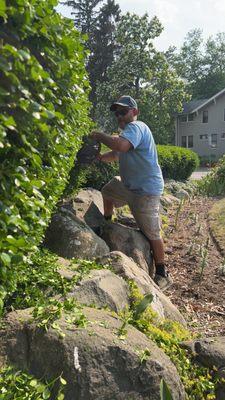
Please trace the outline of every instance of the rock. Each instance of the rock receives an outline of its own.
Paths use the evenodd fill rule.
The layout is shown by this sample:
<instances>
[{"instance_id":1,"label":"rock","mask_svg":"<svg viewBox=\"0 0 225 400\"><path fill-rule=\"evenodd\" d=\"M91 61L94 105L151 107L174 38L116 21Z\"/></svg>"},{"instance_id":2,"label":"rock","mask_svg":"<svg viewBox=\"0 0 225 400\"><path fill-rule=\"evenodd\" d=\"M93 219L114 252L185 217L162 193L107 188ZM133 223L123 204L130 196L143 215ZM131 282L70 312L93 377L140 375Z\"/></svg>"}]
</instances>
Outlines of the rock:
<instances>
[{"instance_id":1,"label":"rock","mask_svg":"<svg viewBox=\"0 0 225 400\"><path fill-rule=\"evenodd\" d=\"M152 276L153 276L154 272L153 264L150 247L149 241L145 237L139 230L121 225L116 223L108 223L103 226L101 237L106 242L109 247L111 251L118 250L130 257L144 270Z\"/></svg>"},{"instance_id":2,"label":"rock","mask_svg":"<svg viewBox=\"0 0 225 400\"><path fill-rule=\"evenodd\" d=\"M186 190L182 189L178 190L180 191L177 191L175 196L179 199L181 200L183 199L190 200L190 198L189 194Z\"/></svg>"},{"instance_id":3,"label":"rock","mask_svg":"<svg viewBox=\"0 0 225 400\"><path fill-rule=\"evenodd\" d=\"M92 270L87 277L82 280L79 285L75 287L71 293L67 295L76 299L81 303L87 305L91 305L93 304L101 308L108 307L112 310L117 312L124 308L130 302L128 297L129 291L127 283L121 278L112 272L108 270L102 269L104 270Z\"/></svg>"},{"instance_id":4,"label":"rock","mask_svg":"<svg viewBox=\"0 0 225 400\"><path fill-rule=\"evenodd\" d=\"M160 201L163 208L173 207L171 206L178 204L179 202L178 198L170 194L165 194L161 197Z\"/></svg>"},{"instance_id":5,"label":"rock","mask_svg":"<svg viewBox=\"0 0 225 400\"><path fill-rule=\"evenodd\" d=\"M218 368L225 367L225 336L221 337L215 337L205 338L193 341L183 343L183 346L187 348L195 354L195 358L203 365L210 368L214 366Z\"/></svg>"},{"instance_id":6,"label":"rock","mask_svg":"<svg viewBox=\"0 0 225 400\"><path fill-rule=\"evenodd\" d=\"M62 375L67 382L65 389L65 400L129 400L160 400L160 382L163 378L169 387L174 400L185 400L184 390L176 369L168 357L150 340L143 334L134 328L127 325L127 334L125 340L119 340L118 331L122 323L119 319L110 315L106 311L86 308L84 312L89 321L89 325L85 329L78 328L70 323L63 317L57 322L64 334L65 338L59 338L58 332L51 327L47 332L43 329L39 328L33 323L29 323L29 314L27 310L13 312L8 315L6 325L0 332L0 352L4 350L8 363L12 363L19 369L26 370L38 378L51 380ZM141 363L140 356L147 348L149 355L145 362Z\"/></svg>"},{"instance_id":7,"label":"rock","mask_svg":"<svg viewBox=\"0 0 225 400\"><path fill-rule=\"evenodd\" d=\"M120 223L120 224L134 228L138 229L136 222L134 218L131 214L127 215L120 214L118 213L116 217L116 222Z\"/></svg>"},{"instance_id":8,"label":"rock","mask_svg":"<svg viewBox=\"0 0 225 400\"><path fill-rule=\"evenodd\" d=\"M46 232L44 243L46 247L60 256L68 258L84 258L91 259L99 255L103 255L109 252L109 249L105 242L100 238L82 221L69 210L65 208L61 207L57 213L53 216L50 224Z\"/></svg>"},{"instance_id":9,"label":"rock","mask_svg":"<svg viewBox=\"0 0 225 400\"><path fill-rule=\"evenodd\" d=\"M205 338L189 342L182 343L182 346L186 348L191 351L194 356L196 361L202 365L209 368L213 370L215 366L217 370L217 375L221 378L225 379L225 336L221 337L215 337ZM216 396L216 400L225 400L225 383L223 379L217 386Z\"/></svg>"},{"instance_id":10,"label":"rock","mask_svg":"<svg viewBox=\"0 0 225 400\"><path fill-rule=\"evenodd\" d=\"M103 202L101 193L97 190L89 188L90 189L84 189L80 190L76 196L72 199L67 200L67 199L63 200L62 204L63 208L69 209L72 213L87 224L91 229L95 230L102 225L105 221L103 214L104 213L103 206Z\"/></svg>"},{"instance_id":11,"label":"rock","mask_svg":"<svg viewBox=\"0 0 225 400\"><path fill-rule=\"evenodd\" d=\"M104 215L103 201L101 192L95 189L91 188L86 188L88 189L81 189L78 193L74 198L73 200L73 204L75 207L75 203L81 204L85 204L93 202L97 207L102 215L103 213Z\"/></svg>"},{"instance_id":12,"label":"rock","mask_svg":"<svg viewBox=\"0 0 225 400\"><path fill-rule=\"evenodd\" d=\"M183 317L176 307L172 304L168 297L164 295L146 272L139 267L132 259L128 257L124 254L118 251L114 251L107 255L97 259L100 263L104 265L108 265L119 275L127 280L134 280L140 290L141 293L145 295L145 294L152 293L154 298L151 305L153 310L162 318L167 318L180 323L186 326L186 323Z\"/></svg>"}]
</instances>

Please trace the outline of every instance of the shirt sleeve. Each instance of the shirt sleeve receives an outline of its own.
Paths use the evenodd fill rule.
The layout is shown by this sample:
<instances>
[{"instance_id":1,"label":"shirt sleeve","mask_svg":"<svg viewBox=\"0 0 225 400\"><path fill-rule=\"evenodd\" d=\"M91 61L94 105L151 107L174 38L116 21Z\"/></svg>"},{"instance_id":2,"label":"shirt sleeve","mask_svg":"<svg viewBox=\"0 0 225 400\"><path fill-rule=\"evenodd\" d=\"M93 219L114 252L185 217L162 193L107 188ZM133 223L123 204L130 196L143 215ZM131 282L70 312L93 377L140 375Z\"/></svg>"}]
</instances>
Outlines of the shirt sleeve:
<instances>
[{"instance_id":1,"label":"shirt sleeve","mask_svg":"<svg viewBox=\"0 0 225 400\"><path fill-rule=\"evenodd\" d=\"M141 142L142 138L142 135L140 129L135 124L129 123L124 130L120 136L121 137L128 140L133 146L135 150Z\"/></svg>"}]
</instances>

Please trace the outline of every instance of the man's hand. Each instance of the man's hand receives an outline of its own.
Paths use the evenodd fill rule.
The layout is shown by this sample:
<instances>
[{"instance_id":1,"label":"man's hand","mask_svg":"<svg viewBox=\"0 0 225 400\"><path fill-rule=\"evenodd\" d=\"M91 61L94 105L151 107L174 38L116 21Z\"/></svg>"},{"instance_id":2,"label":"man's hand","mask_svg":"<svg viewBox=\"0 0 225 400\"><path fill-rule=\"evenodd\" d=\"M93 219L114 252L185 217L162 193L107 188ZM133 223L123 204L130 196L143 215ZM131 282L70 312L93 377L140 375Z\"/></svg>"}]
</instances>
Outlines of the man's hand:
<instances>
[{"instance_id":1,"label":"man's hand","mask_svg":"<svg viewBox=\"0 0 225 400\"><path fill-rule=\"evenodd\" d=\"M91 132L89 136L90 138L99 142L100 141L100 137L102 133L103 132L95 131L95 130Z\"/></svg>"}]
</instances>

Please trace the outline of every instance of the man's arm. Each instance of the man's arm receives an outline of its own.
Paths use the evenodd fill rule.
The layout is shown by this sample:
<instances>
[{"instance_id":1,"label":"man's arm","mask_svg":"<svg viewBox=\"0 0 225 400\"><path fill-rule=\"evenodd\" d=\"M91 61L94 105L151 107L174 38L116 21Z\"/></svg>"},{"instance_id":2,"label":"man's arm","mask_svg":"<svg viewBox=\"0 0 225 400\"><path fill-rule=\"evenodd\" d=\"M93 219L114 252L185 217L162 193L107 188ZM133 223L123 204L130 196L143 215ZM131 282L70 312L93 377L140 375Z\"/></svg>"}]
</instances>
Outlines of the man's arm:
<instances>
[{"instance_id":1,"label":"man's arm","mask_svg":"<svg viewBox=\"0 0 225 400\"><path fill-rule=\"evenodd\" d=\"M111 152L107 152L103 154L99 154L97 157L98 160L104 162L108 163L116 161L118 161L119 157L118 152L114 151L109 151Z\"/></svg>"},{"instance_id":2,"label":"man's arm","mask_svg":"<svg viewBox=\"0 0 225 400\"><path fill-rule=\"evenodd\" d=\"M112 150L116 152L126 152L133 148L133 146L127 139L117 136L111 136L101 132L94 131L91 133L91 137L95 140L104 144Z\"/></svg>"}]
</instances>

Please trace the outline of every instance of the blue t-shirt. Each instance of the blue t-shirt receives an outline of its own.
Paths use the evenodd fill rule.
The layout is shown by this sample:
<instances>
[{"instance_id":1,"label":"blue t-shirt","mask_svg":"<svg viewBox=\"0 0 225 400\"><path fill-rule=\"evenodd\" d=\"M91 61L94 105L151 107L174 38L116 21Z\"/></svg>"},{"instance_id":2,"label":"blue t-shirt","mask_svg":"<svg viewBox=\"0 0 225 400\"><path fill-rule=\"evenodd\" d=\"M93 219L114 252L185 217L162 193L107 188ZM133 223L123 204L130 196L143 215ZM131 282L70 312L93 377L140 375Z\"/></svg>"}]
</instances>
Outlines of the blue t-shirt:
<instances>
[{"instance_id":1,"label":"blue t-shirt","mask_svg":"<svg viewBox=\"0 0 225 400\"><path fill-rule=\"evenodd\" d=\"M133 146L133 148L127 152L119 152L119 163L121 180L128 189L140 195L161 195L163 191L164 185L161 169L158 163L158 158L155 143L151 132L148 126L144 123L140 121L134 121L128 124L127 124L120 137L127 139Z\"/></svg>"}]
</instances>

